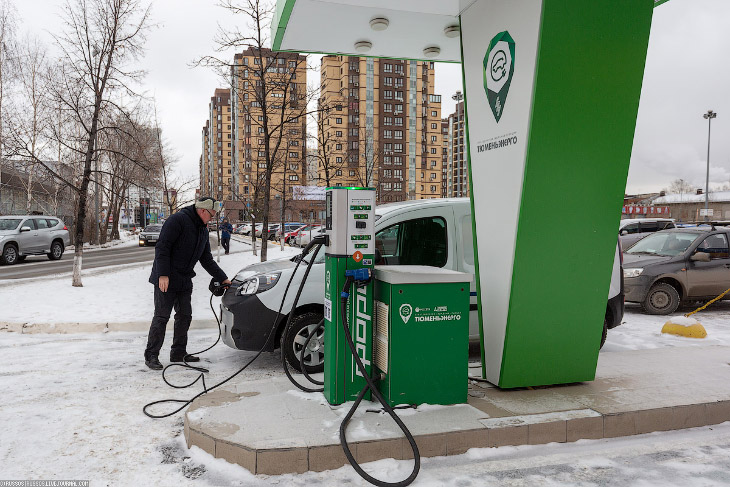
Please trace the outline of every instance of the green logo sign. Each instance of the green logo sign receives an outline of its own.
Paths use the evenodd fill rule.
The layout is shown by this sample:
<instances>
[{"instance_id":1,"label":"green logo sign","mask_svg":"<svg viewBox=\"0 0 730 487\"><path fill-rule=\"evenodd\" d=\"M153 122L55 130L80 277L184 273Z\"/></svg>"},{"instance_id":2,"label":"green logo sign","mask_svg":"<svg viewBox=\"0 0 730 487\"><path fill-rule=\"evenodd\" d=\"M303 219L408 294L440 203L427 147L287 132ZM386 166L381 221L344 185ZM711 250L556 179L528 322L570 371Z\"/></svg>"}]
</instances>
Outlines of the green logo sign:
<instances>
[{"instance_id":1,"label":"green logo sign","mask_svg":"<svg viewBox=\"0 0 730 487\"><path fill-rule=\"evenodd\" d=\"M515 42L507 31L503 31L497 35L491 40L483 61L483 73L484 87L488 100L489 104L497 122L499 122L503 112L506 99L510 86L514 71L515 49Z\"/></svg>"}]
</instances>

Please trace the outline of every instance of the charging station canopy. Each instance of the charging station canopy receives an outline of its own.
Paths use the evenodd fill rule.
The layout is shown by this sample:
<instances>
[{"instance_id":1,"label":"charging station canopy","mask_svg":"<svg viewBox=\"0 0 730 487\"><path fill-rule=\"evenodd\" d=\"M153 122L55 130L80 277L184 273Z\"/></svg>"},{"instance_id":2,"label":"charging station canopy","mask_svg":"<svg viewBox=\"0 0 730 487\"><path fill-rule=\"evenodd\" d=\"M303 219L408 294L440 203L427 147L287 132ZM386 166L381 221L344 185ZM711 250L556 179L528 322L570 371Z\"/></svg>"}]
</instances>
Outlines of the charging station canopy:
<instances>
[{"instance_id":1,"label":"charging station canopy","mask_svg":"<svg viewBox=\"0 0 730 487\"><path fill-rule=\"evenodd\" d=\"M404 59L427 60L442 62L461 62L459 31L448 28L459 27L459 15L477 0L278 0L271 35L273 50ZM371 28L371 20L380 18L387 19L387 26L382 30L375 29L385 27L382 22ZM363 44L360 51L354 46L361 42L370 42L370 48ZM655 7L669 0L654 0ZM438 53L432 48L426 56L424 49L438 47Z\"/></svg>"}]
</instances>

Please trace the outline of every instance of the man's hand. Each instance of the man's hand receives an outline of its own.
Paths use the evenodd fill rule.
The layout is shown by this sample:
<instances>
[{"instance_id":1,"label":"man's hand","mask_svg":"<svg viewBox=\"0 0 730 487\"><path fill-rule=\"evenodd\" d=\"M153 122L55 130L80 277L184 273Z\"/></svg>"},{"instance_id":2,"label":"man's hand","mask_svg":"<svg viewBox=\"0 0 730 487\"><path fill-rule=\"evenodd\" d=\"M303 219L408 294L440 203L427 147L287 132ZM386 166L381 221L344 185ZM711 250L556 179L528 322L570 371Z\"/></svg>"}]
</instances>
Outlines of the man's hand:
<instances>
[{"instance_id":1,"label":"man's hand","mask_svg":"<svg viewBox=\"0 0 730 487\"><path fill-rule=\"evenodd\" d=\"M223 285L227 287L228 287L232 284L230 280L228 279L227 279L223 281L222 284Z\"/></svg>"},{"instance_id":2,"label":"man's hand","mask_svg":"<svg viewBox=\"0 0 730 487\"><path fill-rule=\"evenodd\" d=\"M169 283L169 277L167 276L160 276L158 282L160 291L165 292L167 292L168 287Z\"/></svg>"}]
</instances>

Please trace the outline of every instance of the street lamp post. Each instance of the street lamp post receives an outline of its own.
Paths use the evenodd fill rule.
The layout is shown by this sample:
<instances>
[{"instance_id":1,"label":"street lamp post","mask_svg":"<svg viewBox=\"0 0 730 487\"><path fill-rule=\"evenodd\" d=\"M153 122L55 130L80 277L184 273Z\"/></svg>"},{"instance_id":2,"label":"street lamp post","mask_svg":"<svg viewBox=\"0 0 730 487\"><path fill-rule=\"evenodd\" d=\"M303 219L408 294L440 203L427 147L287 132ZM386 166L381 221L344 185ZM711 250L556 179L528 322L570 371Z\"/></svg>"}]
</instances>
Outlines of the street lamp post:
<instances>
[{"instance_id":1,"label":"street lamp post","mask_svg":"<svg viewBox=\"0 0 730 487\"><path fill-rule=\"evenodd\" d=\"M711 110L708 110L707 113L703 114L703 117L708 120L708 134L707 157L706 184L705 193L705 221L709 221L709 199L708 201L709 193L709 174L710 152L710 144L711 124L711 120L717 117L717 113Z\"/></svg>"}]
</instances>

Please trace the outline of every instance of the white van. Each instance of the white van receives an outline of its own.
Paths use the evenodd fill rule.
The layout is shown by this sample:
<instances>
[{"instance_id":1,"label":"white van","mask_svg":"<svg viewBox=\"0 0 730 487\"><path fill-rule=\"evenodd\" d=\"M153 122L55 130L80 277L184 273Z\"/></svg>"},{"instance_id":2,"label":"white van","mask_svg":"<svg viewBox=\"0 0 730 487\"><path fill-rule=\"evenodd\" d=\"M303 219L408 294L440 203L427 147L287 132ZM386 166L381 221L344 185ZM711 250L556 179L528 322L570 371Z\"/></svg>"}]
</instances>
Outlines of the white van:
<instances>
[{"instance_id":1,"label":"white van","mask_svg":"<svg viewBox=\"0 0 730 487\"><path fill-rule=\"evenodd\" d=\"M284 354L291 365L299 370L299 357L302 346L310 334L315 331L323 315L324 253L323 248L316 257L298 304L289 334L283 337L282 333L304 272L305 262L301 264L286 296L281 315L277 315L286 285L296 264L296 259L280 259L251 265L239 271L222 300L223 341L232 348L259 351L266 343L269 331L276 321L276 336L266 345L266 350L273 351L274 346L282 346ZM376 208L375 239L380 258L376 265L427 265L475 274L470 200L466 198L453 198L410 201L381 205ZM602 345L608 329L620 324L623 314L622 271L620 267L620 252L618 245L604 326ZM322 371L323 367L324 333L320 329L316 336L311 339L304 357L308 372ZM476 284L472 276L469 332L471 341L479 341Z\"/></svg>"}]
</instances>

